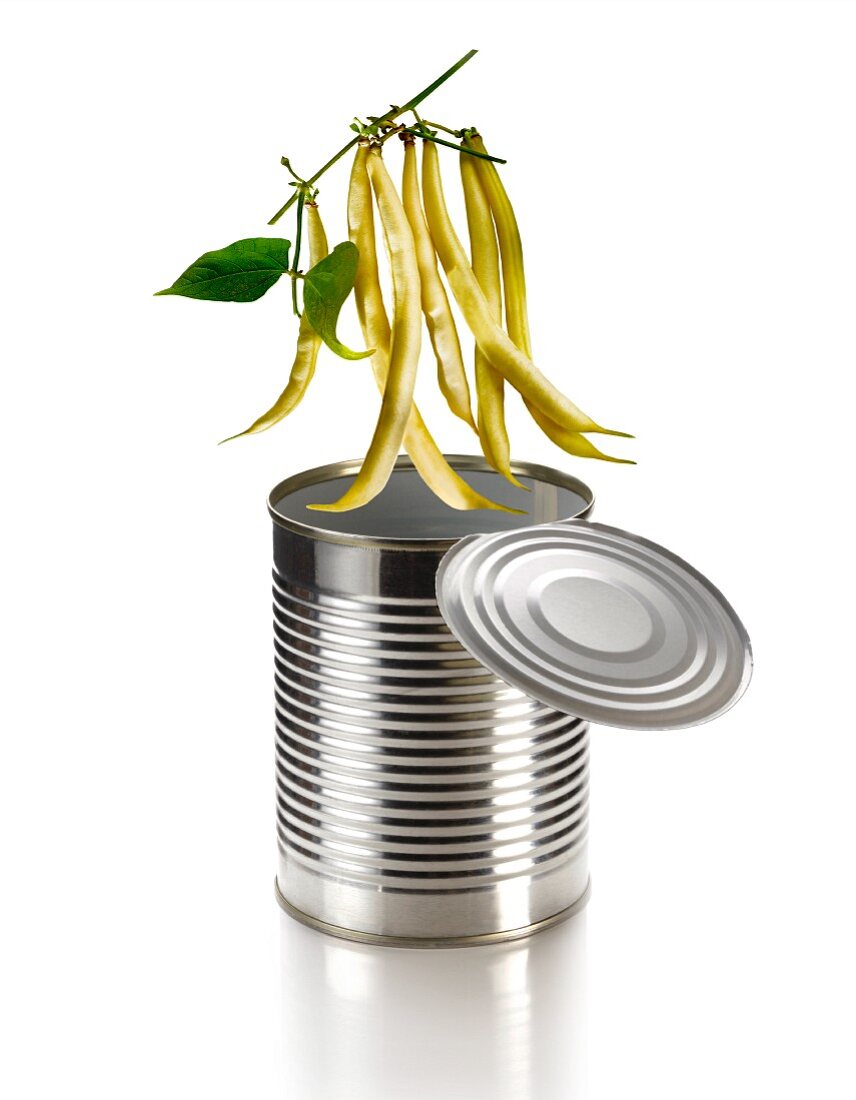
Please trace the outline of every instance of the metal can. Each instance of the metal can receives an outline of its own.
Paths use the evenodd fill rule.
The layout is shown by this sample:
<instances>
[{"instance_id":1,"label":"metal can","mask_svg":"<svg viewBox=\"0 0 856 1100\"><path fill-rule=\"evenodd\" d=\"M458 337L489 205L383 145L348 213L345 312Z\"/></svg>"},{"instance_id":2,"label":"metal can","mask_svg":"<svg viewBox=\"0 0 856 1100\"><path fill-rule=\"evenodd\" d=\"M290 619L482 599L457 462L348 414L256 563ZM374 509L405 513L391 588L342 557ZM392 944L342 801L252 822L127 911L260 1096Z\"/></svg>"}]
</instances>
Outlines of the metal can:
<instances>
[{"instance_id":1,"label":"metal can","mask_svg":"<svg viewBox=\"0 0 856 1100\"><path fill-rule=\"evenodd\" d=\"M385 490L363 509L341 513L308 510L307 504L335 501L359 469L358 461L322 467L291 477L274 488L267 503L274 523L274 595L277 819L279 850L277 897L286 911L309 925L346 938L402 946L458 946L518 938L558 922L581 908L587 898L588 724L530 698L491 673L455 641L439 611L435 591L436 571L446 552L462 537L586 516L594 504L589 488L564 472L517 462L512 470L530 492L514 488L478 457L450 456L449 461L480 493L526 512L454 511L429 492L407 458L400 458Z\"/></svg>"}]
</instances>

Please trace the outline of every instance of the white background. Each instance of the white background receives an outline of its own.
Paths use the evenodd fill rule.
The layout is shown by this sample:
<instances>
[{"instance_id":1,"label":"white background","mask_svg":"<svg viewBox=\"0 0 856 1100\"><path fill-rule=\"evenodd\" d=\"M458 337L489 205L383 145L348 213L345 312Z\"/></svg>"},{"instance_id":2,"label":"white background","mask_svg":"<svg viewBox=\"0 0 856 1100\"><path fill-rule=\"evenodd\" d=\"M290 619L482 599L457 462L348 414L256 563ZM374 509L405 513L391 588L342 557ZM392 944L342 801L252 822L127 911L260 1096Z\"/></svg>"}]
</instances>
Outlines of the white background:
<instances>
[{"instance_id":1,"label":"white background","mask_svg":"<svg viewBox=\"0 0 856 1100\"><path fill-rule=\"evenodd\" d=\"M0 3L2 135L3 554L2 961L2 1094L11 1098L420 1098L847 1097L854 1096L853 773L852 447L856 280L856 7L842 3L66 3ZM588 411L639 436L615 447L639 460L635 469L576 462L554 449L516 407L510 421L515 456L571 469L598 492L597 517L663 542L708 574L738 608L755 642L756 678L741 705L713 725L671 734L594 731L592 828L593 898L584 918L515 950L427 955L342 947L279 917L274 898L268 488L292 471L363 453L377 406L367 367L323 356L307 403L275 431L217 449L216 440L245 426L280 390L296 336L284 286L244 308L151 297L203 251L261 232L288 192L282 153L307 175L347 138L349 119L411 96L473 45L480 55L436 95L425 115L455 125L477 124L502 156L526 243L536 361ZM433 393L428 359L419 397L446 451L470 448L470 439ZM325 177L320 198L333 242L345 237L345 163ZM341 333L360 341L350 308Z\"/></svg>"}]
</instances>

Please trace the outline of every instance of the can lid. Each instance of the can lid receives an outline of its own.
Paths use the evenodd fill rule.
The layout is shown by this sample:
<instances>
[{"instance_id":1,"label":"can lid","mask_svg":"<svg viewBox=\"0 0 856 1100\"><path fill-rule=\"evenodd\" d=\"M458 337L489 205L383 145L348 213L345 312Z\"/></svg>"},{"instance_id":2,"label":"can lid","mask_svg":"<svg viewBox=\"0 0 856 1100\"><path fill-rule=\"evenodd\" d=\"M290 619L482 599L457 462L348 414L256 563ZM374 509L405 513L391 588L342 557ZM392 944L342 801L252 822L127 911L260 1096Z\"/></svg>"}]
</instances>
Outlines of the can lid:
<instances>
[{"instance_id":1,"label":"can lid","mask_svg":"<svg viewBox=\"0 0 856 1100\"><path fill-rule=\"evenodd\" d=\"M752 674L751 644L745 628L723 595L700 573L664 547L620 529L578 519L565 522L464 538L447 552L437 574L437 596L444 619L459 642L481 663L517 689L558 710L602 724L634 729L686 728L713 719L731 707L745 691Z\"/></svg>"}]
</instances>

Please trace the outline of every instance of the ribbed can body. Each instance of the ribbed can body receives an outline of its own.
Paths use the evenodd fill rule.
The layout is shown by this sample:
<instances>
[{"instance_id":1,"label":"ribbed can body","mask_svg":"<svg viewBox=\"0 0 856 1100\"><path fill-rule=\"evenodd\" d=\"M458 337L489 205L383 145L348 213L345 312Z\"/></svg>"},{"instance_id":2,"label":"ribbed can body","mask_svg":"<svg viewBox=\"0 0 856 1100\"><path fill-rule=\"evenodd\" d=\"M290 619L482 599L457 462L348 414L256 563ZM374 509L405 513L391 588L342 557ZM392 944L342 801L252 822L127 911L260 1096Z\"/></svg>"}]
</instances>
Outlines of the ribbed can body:
<instances>
[{"instance_id":1,"label":"ribbed can body","mask_svg":"<svg viewBox=\"0 0 856 1100\"><path fill-rule=\"evenodd\" d=\"M451 540L350 542L348 533L299 530L300 524L274 523L274 595L277 823L279 848L278 892L290 908L309 920L358 937L429 942L465 940L519 934L570 910L587 888L588 726L527 697L486 670L453 639L438 609L434 591L435 572Z\"/></svg>"}]
</instances>

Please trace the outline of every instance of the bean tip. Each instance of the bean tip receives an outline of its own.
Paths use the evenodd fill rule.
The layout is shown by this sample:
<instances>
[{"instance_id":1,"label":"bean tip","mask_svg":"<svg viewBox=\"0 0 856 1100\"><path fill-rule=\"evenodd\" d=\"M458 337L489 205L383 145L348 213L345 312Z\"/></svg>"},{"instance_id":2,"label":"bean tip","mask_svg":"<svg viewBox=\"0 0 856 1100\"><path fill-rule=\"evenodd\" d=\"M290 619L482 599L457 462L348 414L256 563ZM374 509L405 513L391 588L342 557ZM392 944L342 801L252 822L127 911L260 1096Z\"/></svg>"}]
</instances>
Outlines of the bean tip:
<instances>
[{"instance_id":1,"label":"bean tip","mask_svg":"<svg viewBox=\"0 0 856 1100\"><path fill-rule=\"evenodd\" d=\"M510 468L505 469L498 469L497 472L501 473L510 484L517 488L527 492L531 492L531 487L526 485L519 481L513 473Z\"/></svg>"},{"instance_id":2,"label":"bean tip","mask_svg":"<svg viewBox=\"0 0 856 1100\"><path fill-rule=\"evenodd\" d=\"M595 429L591 429L591 431L601 434L608 435L620 438L633 439L637 438L633 434L615 430L603 428L599 426Z\"/></svg>"}]
</instances>

